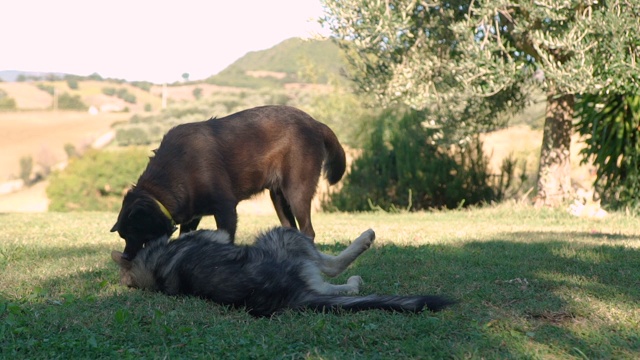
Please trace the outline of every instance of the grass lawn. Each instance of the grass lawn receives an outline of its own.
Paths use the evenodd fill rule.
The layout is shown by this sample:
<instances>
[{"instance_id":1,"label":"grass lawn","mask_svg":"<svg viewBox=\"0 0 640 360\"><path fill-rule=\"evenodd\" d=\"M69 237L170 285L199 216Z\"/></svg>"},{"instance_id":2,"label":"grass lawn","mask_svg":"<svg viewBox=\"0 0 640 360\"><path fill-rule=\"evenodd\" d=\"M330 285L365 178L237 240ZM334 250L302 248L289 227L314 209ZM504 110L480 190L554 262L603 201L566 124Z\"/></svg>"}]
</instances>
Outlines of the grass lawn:
<instances>
[{"instance_id":1,"label":"grass lawn","mask_svg":"<svg viewBox=\"0 0 640 360\"><path fill-rule=\"evenodd\" d=\"M523 206L503 205L484 209L404 214L315 214L314 221L318 245L323 252L336 253L369 226L377 232L376 244L334 282L343 282L352 274L364 277L363 294L442 294L458 299L460 303L440 313L405 314L376 311L358 313L320 314L309 312L286 312L272 318L255 319L241 310L230 309L192 297L171 297L118 286L118 267L110 260L110 250L123 248L124 242L108 231L115 221L116 213L90 213L0 214L0 358L299 358L346 359L350 358L559 359L635 359L640 357L640 221L635 217L615 213L602 220L575 218L560 210L538 210ZM237 242L249 241L253 233L276 224L275 216L241 216ZM214 227L213 219L206 219L202 227Z\"/></svg>"}]
</instances>

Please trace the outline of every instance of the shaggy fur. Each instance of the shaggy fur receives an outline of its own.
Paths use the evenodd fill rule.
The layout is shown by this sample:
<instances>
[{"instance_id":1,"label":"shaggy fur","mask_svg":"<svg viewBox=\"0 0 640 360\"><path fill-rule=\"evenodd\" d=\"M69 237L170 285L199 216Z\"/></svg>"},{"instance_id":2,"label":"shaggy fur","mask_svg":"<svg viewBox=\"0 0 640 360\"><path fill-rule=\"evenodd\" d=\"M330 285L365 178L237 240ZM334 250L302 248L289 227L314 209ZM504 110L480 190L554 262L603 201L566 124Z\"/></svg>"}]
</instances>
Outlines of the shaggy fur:
<instances>
[{"instance_id":1,"label":"shaggy fur","mask_svg":"<svg viewBox=\"0 0 640 360\"><path fill-rule=\"evenodd\" d=\"M140 251L133 261L123 260L121 252L113 251L112 258L121 267L121 283L127 286L158 291L171 295L194 295L208 299L216 303L246 308L249 313L255 316L268 316L286 309L336 310L359 311L373 309L397 311L419 312L426 308L436 312L453 302L439 296L391 296L385 295L351 296L358 293L362 280L359 276L351 276L346 284L334 285L324 281L322 274L333 277L341 273L361 254L372 245L375 237L373 230L367 230L354 240L351 245L337 256L323 254L316 249L311 239L295 229L278 227L260 235L253 246L235 246L226 232L203 230L188 233L171 242L166 236L151 243Z\"/></svg>"},{"instance_id":2,"label":"shaggy fur","mask_svg":"<svg viewBox=\"0 0 640 360\"><path fill-rule=\"evenodd\" d=\"M132 260L145 243L164 235L171 235L178 223L182 234L196 229L203 215L214 215L218 229L226 230L233 242L237 225L236 205L267 188L282 226L297 228L313 239L315 235L311 221L311 204L323 168L330 185L338 182L344 173L346 165L344 151L333 131L300 110L286 106L263 106L239 112L223 118L179 125L168 132L135 186L125 195L117 221L110 231L117 231L126 242L124 253L125 259Z\"/></svg>"}]
</instances>

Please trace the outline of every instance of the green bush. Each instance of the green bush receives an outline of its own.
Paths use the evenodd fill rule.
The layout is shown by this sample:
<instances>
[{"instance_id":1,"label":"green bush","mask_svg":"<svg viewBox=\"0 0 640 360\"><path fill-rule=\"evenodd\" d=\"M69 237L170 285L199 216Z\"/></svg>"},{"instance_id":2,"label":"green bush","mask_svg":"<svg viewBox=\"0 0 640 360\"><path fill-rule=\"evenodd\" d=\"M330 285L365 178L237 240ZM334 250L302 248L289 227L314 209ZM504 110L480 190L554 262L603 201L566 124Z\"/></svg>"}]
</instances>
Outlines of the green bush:
<instances>
[{"instance_id":1,"label":"green bush","mask_svg":"<svg viewBox=\"0 0 640 360\"><path fill-rule=\"evenodd\" d=\"M66 79L69 88L75 90L79 89L78 88L78 80L75 78L67 78L67 81Z\"/></svg>"},{"instance_id":2,"label":"green bush","mask_svg":"<svg viewBox=\"0 0 640 360\"><path fill-rule=\"evenodd\" d=\"M55 90L54 86L42 84L38 84L37 87L39 89L48 93L52 96L54 95Z\"/></svg>"},{"instance_id":3,"label":"green bush","mask_svg":"<svg viewBox=\"0 0 640 360\"><path fill-rule=\"evenodd\" d=\"M107 151L89 150L83 157L71 159L66 169L54 172L50 178L47 194L50 200L49 211L117 211L121 204L123 194L137 179L144 169L148 161L149 151L143 148L129 148L121 151Z\"/></svg>"},{"instance_id":4,"label":"green bush","mask_svg":"<svg viewBox=\"0 0 640 360\"><path fill-rule=\"evenodd\" d=\"M106 87L102 88L102 93L108 96L115 96L129 103L134 104L137 102L135 95L130 93L126 88L121 88Z\"/></svg>"},{"instance_id":5,"label":"green bush","mask_svg":"<svg viewBox=\"0 0 640 360\"><path fill-rule=\"evenodd\" d=\"M102 93L108 96L114 96L116 93L116 89L112 87L106 87L102 88Z\"/></svg>"},{"instance_id":6,"label":"green bush","mask_svg":"<svg viewBox=\"0 0 640 360\"><path fill-rule=\"evenodd\" d=\"M129 84L140 89L147 92L150 92L151 88L154 85L150 82L144 81L134 81Z\"/></svg>"},{"instance_id":7,"label":"green bush","mask_svg":"<svg viewBox=\"0 0 640 360\"><path fill-rule=\"evenodd\" d=\"M7 93L2 89L0 89L0 111L5 110L14 110L17 108L15 100L9 97Z\"/></svg>"},{"instance_id":8,"label":"green bush","mask_svg":"<svg viewBox=\"0 0 640 360\"><path fill-rule=\"evenodd\" d=\"M87 110L88 108L86 104L84 104L79 95L71 95L65 92L58 97L58 108L68 110Z\"/></svg>"},{"instance_id":9,"label":"green bush","mask_svg":"<svg viewBox=\"0 0 640 360\"><path fill-rule=\"evenodd\" d=\"M64 146L64 149L68 159L79 157L79 153L75 145L74 145L70 143L66 143Z\"/></svg>"},{"instance_id":10,"label":"green bush","mask_svg":"<svg viewBox=\"0 0 640 360\"><path fill-rule=\"evenodd\" d=\"M195 99L198 100L202 97L202 88L198 87L197 87L193 89L192 93Z\"/></svg>"},{"instance_id":11,"label":"green bush","mask_svg":"<svg viewBox=\"0 0 640 360\"><path fill-rule=\"evenodd\" d=\"M149 137L146 131L139 127L131 127L129 128L121 128L116 131L116 140L119 146L144 145L149 145L151 142Z\"/></svg>"},{"instance_id":12,"label":"green bush","mask_svg":"<svg viewBox=\"0 0 640 360\"><path fill-rule=\"evenodd\" d=\"M455 208L461 206L468 206L498 200L506 189L500 189L494 176L490 174L488 158L483 154L481 142L476 137L462 146L452 145L446 147L435 144L434 137L437 133L434 129L427 128L422 124L424 116L419 112L409 110L403 111L394 110L385 112L373 122L370 136L364 147L362 155L355 160L348 175L344 178L342 189L338 192L330 193L324 204L326 210L355 211L364 211L378 209L391 210L404 209L413 211L434 208ZM501 186L514 183L503 178Z\"/></svg>"},{"instance_id":13,"label":"green bush","mask_svg":"<svg viewBox=\"0 0 640 360\"><path fill-rule=\"evenodd\" d=\"M21 178L26 186L30 185L31 181L31 175L33 168L33 160L32 156L28 155L29 156L24 156L20 158L20 180Z\"/></svg>"},{"instance_id":14,"label":"green bush","mask_svg":"<svg viewBox=\"0 0 640 360\"><path fill-rule=\"evenodd\" d=\"M135 95L129 93L127 89L125 88L121 88L116 91L116 96L121 99L128 103L135 104L137 100L136 99Z\"/></svg>"}]
</instances>

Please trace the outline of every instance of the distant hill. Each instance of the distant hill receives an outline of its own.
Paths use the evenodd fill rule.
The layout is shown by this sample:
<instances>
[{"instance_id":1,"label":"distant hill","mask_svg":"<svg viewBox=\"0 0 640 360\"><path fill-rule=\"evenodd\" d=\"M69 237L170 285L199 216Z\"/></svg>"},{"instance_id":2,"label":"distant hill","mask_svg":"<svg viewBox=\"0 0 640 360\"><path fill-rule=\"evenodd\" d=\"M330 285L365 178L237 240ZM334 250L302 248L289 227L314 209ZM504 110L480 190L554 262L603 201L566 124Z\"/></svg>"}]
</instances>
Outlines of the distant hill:
<instances>
[{"instance_id":1,"label":"distant hill","mask_svg":"<svg viewBox=\"0 0 640 360\"><path fill-rule=\"evenodd\" d=\"M297 38L291 38L269 49L260 51L250 52L217 74L208 78L204 82L224 86L247 87L255 88L267 86L281 86L288 83L314 83L325 84L332 78L337 78L345 64L340 48L330 40L305 40Z\"/></svg>"},{"instance_id":2,"label":"distant hill","mask_svg":"<svg viewBox=\"0 0 640 360\"><path fill-rule=\"evenodd\" d=\"M306 40L294 38L284 41L270 49L248 53L220 72L203 81L170 84L164 91L162 86L146 82L129 82L119 79L105 79L96 74L85 76L58 73L0 70L0 93L15 103L15 110L40 110L51 109L54 105L54 89L61 95L77 96L86 108L94 108L101 112L135 111L155 111L161 108L163 91L167 101L191 101L203 96L209 96L214 93L239 93L241 89L282 88L289 84L298 89L300 84L326 84L331 80L340 79L340 73L346 63L342 55L342 50L330 40ZM120 92L128 97L119 96Z\"/></svg>"},{"instance_id":3,"label":"distant hill","mask_svg":"<svg viewBox=\"0 0 640 360\"><path fill-rule=\"evenodd\" d=\"M17 81L19 77L44 79L51 78L63 78L68 74L60 73L34 72L27 71L9 70L0 70L0 79L5 82L13 82Z\"/></svg>"}]
</instances>

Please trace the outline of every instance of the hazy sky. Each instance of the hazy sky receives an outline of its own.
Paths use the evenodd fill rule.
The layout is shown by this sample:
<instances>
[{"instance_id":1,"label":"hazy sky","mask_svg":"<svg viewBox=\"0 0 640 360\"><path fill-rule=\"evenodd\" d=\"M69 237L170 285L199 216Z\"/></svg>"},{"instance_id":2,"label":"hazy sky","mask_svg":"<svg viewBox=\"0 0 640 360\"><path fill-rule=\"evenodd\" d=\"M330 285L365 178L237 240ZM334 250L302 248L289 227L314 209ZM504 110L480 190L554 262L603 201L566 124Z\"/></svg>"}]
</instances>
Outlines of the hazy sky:
<instances>
[{"instance_id":1,"label":"hazy sky","mask_svg":"<svg viewBox=\"0 0 640 360\"><path fill-rule=\"evenodd\" d=\"M145 80L160 83L181 80L183 72L189 73L192 80L205 78L220 71L247 52L269 48L290 37L309 37L323 32L316 19L323 14L319 0L182 0L178 1L120 0L99 1L85 0L8 0L0 2L0 70L58 72L86 75L96 72L103 77L123 78L130 81Z\"/></svg>"}]
</instances>

